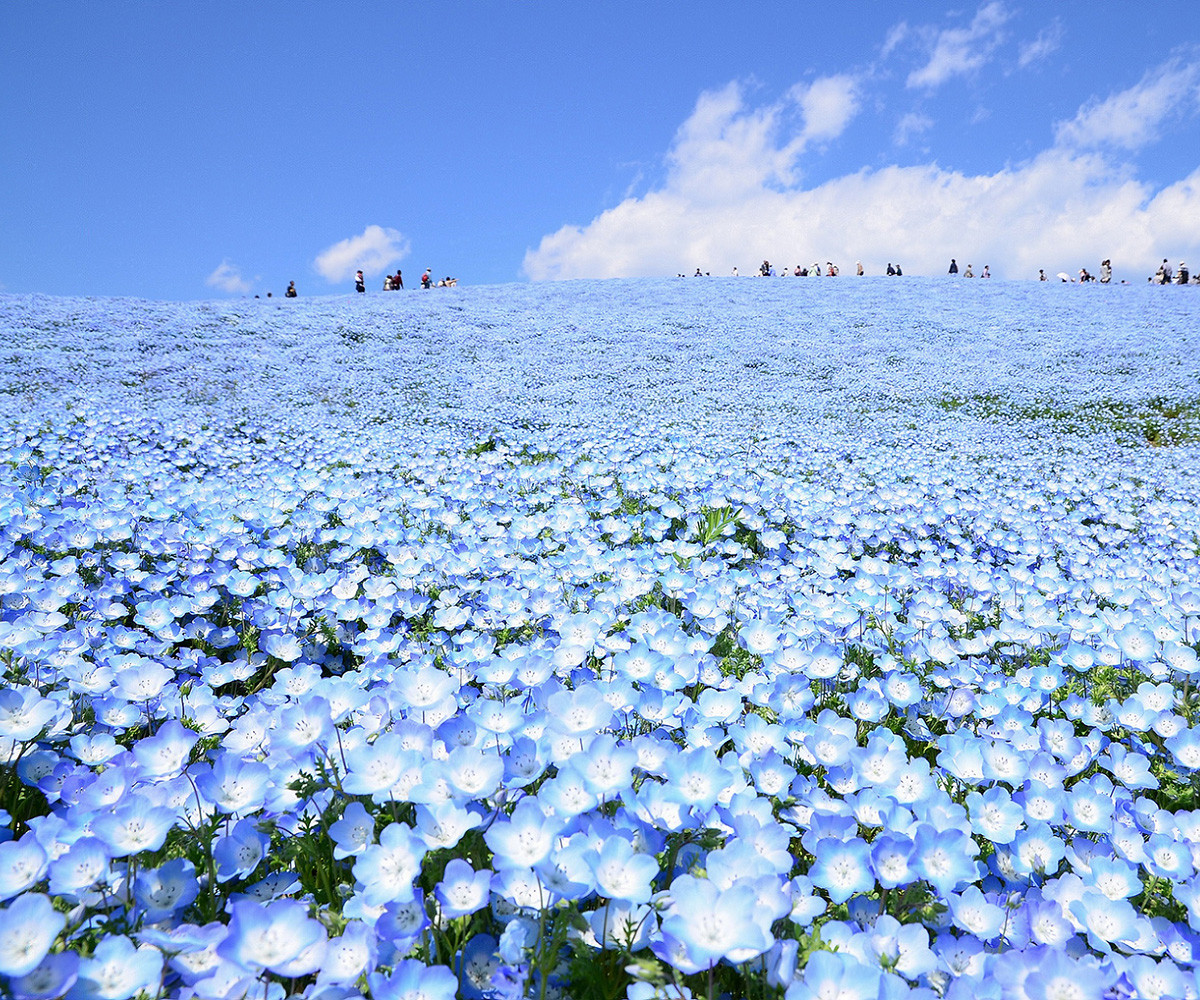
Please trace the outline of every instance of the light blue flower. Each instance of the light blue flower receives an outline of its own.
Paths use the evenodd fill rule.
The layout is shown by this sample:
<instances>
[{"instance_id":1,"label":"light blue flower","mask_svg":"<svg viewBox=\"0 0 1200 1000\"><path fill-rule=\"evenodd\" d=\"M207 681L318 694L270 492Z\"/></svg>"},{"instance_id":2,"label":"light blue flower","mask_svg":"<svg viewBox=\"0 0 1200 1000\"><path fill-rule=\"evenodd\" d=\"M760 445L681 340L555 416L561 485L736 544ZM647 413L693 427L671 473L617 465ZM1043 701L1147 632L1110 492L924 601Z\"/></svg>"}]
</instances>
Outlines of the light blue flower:
<instances>
[{"instance_id":1,"label":"light blue flower","mask_svg":"<svg viewBox=\"0 0 1200 1000\"><path fill-rule=\"evenodd\" d=\"M28 893L17 898L0 912L0 974L12 977L28 976L43 962L66 923L66 917L55 911L49 899L43 894Z\"/></svg>"}]
</instances>

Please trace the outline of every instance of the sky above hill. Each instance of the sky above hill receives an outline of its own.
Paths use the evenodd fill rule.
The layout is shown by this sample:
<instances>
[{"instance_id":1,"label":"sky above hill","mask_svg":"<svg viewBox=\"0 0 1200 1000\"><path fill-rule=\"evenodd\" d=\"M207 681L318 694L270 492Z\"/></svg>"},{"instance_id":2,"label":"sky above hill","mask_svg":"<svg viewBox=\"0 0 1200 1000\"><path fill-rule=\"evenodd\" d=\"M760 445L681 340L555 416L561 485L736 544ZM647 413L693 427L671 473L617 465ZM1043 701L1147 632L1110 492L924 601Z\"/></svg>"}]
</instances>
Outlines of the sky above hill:
<instances>
[{"instance_id":1,"label":"sky above hill","mask_svg":"<svg viewBox=\"0 0 1200 1000\"><path fill-rule=\"evenodd\" d=\"M752 270L765 258L782 268L833 260L849 275L859 259L873 275L895 261L911 274L943 274L951 257L1010 279L1089 268L1110 256L1117 279L1143 282L1161 259L1200 261L1200 21L1180 8L1138 2L1081 10L1062 4L990 0L963 5L861 1L853 4L690 2L364 4L340 5L182 0L169 4L17 1L0 6L0 291L183 299L281 293L292 279L304 295L348 292L360 267L373 291L399 266L410 288L424 269L468 283Z\"/></svg>"}]
</instances>

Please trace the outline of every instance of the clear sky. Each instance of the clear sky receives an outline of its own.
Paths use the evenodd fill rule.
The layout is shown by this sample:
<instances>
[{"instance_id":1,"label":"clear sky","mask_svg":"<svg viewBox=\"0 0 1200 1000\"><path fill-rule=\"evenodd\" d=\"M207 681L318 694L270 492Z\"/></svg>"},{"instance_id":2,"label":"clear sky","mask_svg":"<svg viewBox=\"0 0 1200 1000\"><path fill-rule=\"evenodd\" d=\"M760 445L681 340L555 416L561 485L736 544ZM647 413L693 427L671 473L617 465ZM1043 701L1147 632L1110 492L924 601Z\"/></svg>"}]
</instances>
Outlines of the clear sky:
<instances>
[{"instance_id":1,"label":"clear sky","mask_svg":"<svg viewBox=\"0 0 1200 1000\"><path fill-rule=\"evenodd\" d=\"M1069 5L1028 0L979 0L975 3L599 2L316 3L174 0L170 3L9 0L0 5L0 291L185 299L282 292L290 279L307 295L348 291L358 266L376 291L385 271L400 266L410 287L424 268L471 283L752 269L766 257L783 267L835 260L846 275L860 259L871 274L900 261L908 273L943 273L950 257L1013 279L1089 267L1111 256L1117 277L1142 282L1161 258L1200 260L1200 19L1186 2Z\"/></svg>"}]
</instances>

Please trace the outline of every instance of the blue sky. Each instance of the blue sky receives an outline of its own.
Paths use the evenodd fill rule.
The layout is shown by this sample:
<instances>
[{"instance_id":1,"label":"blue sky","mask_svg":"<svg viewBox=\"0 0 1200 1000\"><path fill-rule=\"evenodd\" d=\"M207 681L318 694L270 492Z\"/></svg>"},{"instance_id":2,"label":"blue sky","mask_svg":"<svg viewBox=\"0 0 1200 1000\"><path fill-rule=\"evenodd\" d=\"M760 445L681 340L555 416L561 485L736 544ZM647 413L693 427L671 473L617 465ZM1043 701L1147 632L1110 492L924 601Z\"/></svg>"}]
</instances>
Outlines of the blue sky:
<instances>
[{"instance_id":1,"label":"blue sky","mask_svg":"<svg viewBox=\"0 0 1200 1000\"><path fill-rule=\"evenodd\" d=\"M1015 279L1113 261L1118 278L1141 281L1161 258L1200 260L1200 21L1178 5L1130 3L1083 12L1070 5L993 0L973 4L513 3L379 4L14 2L0 5L0 290L184 299L279 293L293 279L305 295L348 291L354 268L365 267L372 291L398 265L411 286L424 268L471 283L752 269L765 257L784 267L834 259L846 274L860 258L872 274L896 260L910 273L942 273L951 256Z\"/></svg>"}]
</instances>

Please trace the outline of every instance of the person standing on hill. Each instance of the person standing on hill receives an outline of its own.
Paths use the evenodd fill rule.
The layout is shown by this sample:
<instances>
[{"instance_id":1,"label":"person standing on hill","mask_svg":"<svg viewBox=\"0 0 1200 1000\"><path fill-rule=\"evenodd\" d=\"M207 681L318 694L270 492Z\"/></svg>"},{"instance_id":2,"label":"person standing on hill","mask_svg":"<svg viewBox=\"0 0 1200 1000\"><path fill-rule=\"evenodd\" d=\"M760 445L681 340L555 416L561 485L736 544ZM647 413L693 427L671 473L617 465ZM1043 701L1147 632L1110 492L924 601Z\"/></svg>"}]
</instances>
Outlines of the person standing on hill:
<instances>
[{"instance_id":1,"label":"person standing on hill","mask_svg":"<svg viewBox=\"0 0 1200 1000\"><path fill-rule=\"evenodd\" d=\"M355 285L356 292L361 293L365 293L365 284L363 270L359 270L356 272Z\"/></svg>"},{"instance_id":2,"label":"person standing on hill","mask_svg":"<svg viewBox=\"0 0 1200 1000\"><path fill-rule=\"evenodd\" d=\"M1110 259L1107 258L1102 261L1100 269L1100 277L1099 279L1101 283L1110 283L1112 274L1111 263Z\"/></svg>"},{"instance_id":3,"label":"person standing on hill","mask_svg":"<svg viewBox=\"0 0 1200 1000\"><path fill-rule=\"evenodd\" d=\"M286 297L297 297L298 293L294 281L290 281L285 294Z\"/></svg>"},{"instance_id":4,"label":"person standing on hill","mask_svg":"<svg viewBox=\"0 0 1200 1000\"><path fill-rule=\"evenodd\" d=\"M951 275L957 275L959 272L958 266L956 262L956 259L952 258L950 264L948 273Z\"/></svg>"}]
</instances>

